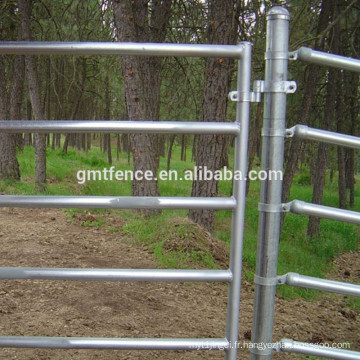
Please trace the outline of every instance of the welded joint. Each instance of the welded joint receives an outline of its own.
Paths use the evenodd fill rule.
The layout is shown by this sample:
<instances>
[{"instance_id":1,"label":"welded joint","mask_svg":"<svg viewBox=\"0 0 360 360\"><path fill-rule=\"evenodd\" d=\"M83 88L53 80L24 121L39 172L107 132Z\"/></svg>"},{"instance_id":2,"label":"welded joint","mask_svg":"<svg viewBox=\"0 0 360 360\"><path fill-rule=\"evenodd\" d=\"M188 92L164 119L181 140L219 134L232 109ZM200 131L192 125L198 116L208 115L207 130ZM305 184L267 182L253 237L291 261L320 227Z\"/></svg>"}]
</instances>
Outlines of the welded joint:
<instances>
[{"instance_id":1,"label":"welded joint","mask_svg":"<svg viewBox=\"0 0 360 360\"><path fill-rule=\"evenodd\" d=\"M287 138L291 138L295 136L296 126L293 127L285 130L285 137Z\"/></svg>"},{"instance_id":2,"label":"welded joint","mask_svg":"<svg viewBox=\"0 0 360 360\"><path fill-rule=\"evenodd\" d=\"M273 348L274 352L280 352L284 351L290 347L288 346L292 347L293 340L287 339L283 339L275 343Z\"/></svg>"},{"instance_id":3,"label":"welded joint","mask_svg":"<svg viewBox=\"0 0 360 360\"><path fill-rule=\"evenodd\" d=\"M291 210L292 202L287 202L289 203L284 203L280 204L282 205L282 212L287 213L285 212L290 212Z\"/></svg>"},{"instance_id":4,"label":"welded joint","mask_svg":"<svg viewBox=\"0 0 360 360\"><path fill-rule=\"evenodd\" d=\"M288 129L286 129L286 137L293 137L295 136L299 138L303 138L305 139L307 138L308 130L309 129L307 125L298 124Z\"/></svg>"},{"instance_id":5,"label":"welded joint","mask_svg":"<svg viewBox=\"0 0 360 360\"><path fill-rule=\"evenodd\" d=\"M297 60L298 60L298 52L297 50L295 51L289 52L288 55L288 60L292 61Z\"/></svg>"},{"instance_id":6,"label":"welded joint","mask_svg":"<svg viewBox=\"0 0 360 360\"><path fill-rule=\"evenodd\" d=\"M277 278L277 283L278 285L282 285L287 283L288 274L283 275L279 276Z\"/></svg>"}]
</instances>

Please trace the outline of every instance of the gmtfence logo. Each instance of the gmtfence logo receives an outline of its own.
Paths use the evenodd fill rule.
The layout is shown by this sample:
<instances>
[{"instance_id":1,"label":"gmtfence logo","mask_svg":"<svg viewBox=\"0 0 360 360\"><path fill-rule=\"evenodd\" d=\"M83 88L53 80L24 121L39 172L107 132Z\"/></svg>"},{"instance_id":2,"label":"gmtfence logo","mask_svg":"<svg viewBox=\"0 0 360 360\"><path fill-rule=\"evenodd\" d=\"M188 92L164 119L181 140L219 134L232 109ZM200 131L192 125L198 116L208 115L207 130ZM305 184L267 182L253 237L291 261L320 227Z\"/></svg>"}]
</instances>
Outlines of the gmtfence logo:
<instances>
[{"instance_id":1,"label":"gmtfence logo","mask_svg":"<svg viewBox=\"0 0 360 360\"><path fill-rule=\"evenodd\" d=\"M117 170L113 165L112 167L99 170L78 170L76 176L79 184L84 184L90 181L131 181L135 180L140 181L151 181L155 180L166 181L190 181L203 180L208 181L212 180L223 181L230 181L235 180L239 181L249 180L253 181L258 180L262 181L267 180L283 180L283 174L281 170L259 170L261 171L252 170L245 174L238 170L233 171L225 166L223 169L214 171L210 170L205 166L195 166L192 170L188 169L181 172L176 171L178 170L160 170L156 175L150 170Z\"/></svg>"}]
</instances>

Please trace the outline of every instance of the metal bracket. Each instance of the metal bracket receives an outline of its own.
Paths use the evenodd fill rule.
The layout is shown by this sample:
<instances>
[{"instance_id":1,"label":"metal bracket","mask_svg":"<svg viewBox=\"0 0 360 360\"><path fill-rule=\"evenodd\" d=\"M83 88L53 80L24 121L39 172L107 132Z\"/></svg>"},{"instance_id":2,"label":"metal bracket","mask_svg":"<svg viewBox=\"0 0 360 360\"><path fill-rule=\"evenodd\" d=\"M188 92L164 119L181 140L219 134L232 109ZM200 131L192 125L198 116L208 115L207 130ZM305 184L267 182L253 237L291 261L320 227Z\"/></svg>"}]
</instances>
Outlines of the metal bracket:
<instances>
[{"instance_id":1,"label":"metal bracket","mask_svg":"<svg viewBox=\"0 0 360 360\"><path fill-rule=\"evenodd\" d=\"M290 94L294 93L297 89L297 83L294 81L282 81L266 82L262 80L255 80L253 84L253 92L247 92L231 91L229 94L229 100L236 102L261 102L261 93L283 93Z\"/></svg>"},{"instance_id":2,"label":"metal bracket","mask_svg":"<svg viewBox=\"0 0 360 360\"><path fill-rule=\"evenodd\" d=\"M297 88L297 83L294 81L280 81L268 82L262 81L261 84L261 92L266 93L266 92L271 93L283 93L290 94L295 93L295 92Z\"/></svg>"},{"instance_id":3,"label":"metal bracket","mask_svg":"<svg viewBox=\"0 0 360 360\"><path fill-rule=\"evenodd\" d=\"M270 278L266 278L255 275L254 278L254 283L258 285L267 286L275 286L279 284L279 278L277 277Z\"/></svg>"},{"instance_id":4,"label":"metal bracket","mask_svg":"<svg viewBox=\"0 0 360 360\"><path fill-rule=\"evenodd\" d=\"M286 135L286 134L285 130L280 129L266 128L262 128L261 132L261 136L266 137L285 137Z\"/></svg>"},{"instance_id":5,"label":"metal bracket","mask_svg":"<svg viewBox=\"0 0 360 360\"><path fill-rule=\"evenodd\" d=\"M292 60L291 56L292 54L292 53L276 51L271 52L271 51L269 52L265 52L265 57L264 55L265 60Z\"/></svg>"},{"instance_id":6,"label":"metal bracket","mask_svg":"<svg viewBox=\"0 0 360 360\"><path fill-rule=\"evenodd\" d=\"M258 210L261 212L272 213L276 213L289 212L290 210L290 203L271 204L262 203L258 203Z\"/></svg>"},{"instance_id":7,"label":"metal bracket","mask_svg":"<svg viewBox=\"0 0 360 360\"><path fill-rule=\"evenodd\" d=\"M229 98L231 101L238 102L260 102L261 100L260 94L258 94L254 92L245 92L231 91L229 94Z\"/></svg>"},{"instance_id":8,"label":"metal bracket","mask_svg":"<svg viewBox=\"0 0 360 360\"><path fill-rule=\"evenodd\" d=\"M253 91L251 92L247 92L231 91L229 94L229 98L231 101L240 102L261 102L261 93L262 87L261 83L264 81L259 80L255 80L253 84Z\"/></svg>"}]
</instances>

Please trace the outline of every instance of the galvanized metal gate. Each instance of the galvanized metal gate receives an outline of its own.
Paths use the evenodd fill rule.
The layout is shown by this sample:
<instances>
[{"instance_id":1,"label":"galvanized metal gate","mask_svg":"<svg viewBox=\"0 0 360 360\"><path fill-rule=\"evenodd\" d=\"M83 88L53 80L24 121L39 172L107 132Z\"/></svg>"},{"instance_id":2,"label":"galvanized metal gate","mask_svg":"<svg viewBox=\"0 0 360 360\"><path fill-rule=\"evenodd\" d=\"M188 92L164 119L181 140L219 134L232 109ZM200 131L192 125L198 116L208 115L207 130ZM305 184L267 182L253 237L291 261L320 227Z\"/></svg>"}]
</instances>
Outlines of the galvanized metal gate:
<instances>
[{"instance_id":1,"label":"galvanized metal gate","mask_svg":"<svg viewBox=\"0 0 360 360\"><path fill-rule=\"evenodd\" d=\"M222 134L235 136L235 149L234 170L246 175L250 101L260 101L260 93L265 93L262 170L283 170L284 136L292 136L360 148L360 138L299 126L285 130L286 94L295 92L297 83L287 80L287 64L289 59L299 59L360 72L360 61L303 48L293 53L288 52L289 13L281 7L274 7L267 15L268 20L265 81L256 81L252 92L250 88L251 76L251 43L243 42L238 45L207 45L128 43L0 42L0 54L118 55L149 56L226 57L238 59L237 90L230 93L230 98L236 102L236 119L234 123L148 121L0 121L0 131L12 132L103 133L168 133L191 134ZM229 270L89 269L65 268L26 268L22 267L0 268L0 279L92 280L103 281L163 281L210 282L217 281L229 283L226 333L224 337L207 339L179 338L107 338L0 336L0 347L108 349L181 350L224 349L226 360L235 360L237 351L245 204L246 181L234 181L233 196L226 198L75 196L0 196L0 207L86 208L143 209L232 209L231 256ZM312 278L291 273L277 277L277 263L280 217L282 210L300 214L321 216L360 224L360 217L358 213L305 203L296 200L288 204L281 204L281 180L264 180L262 186L259 207L260 215L253 333L253 342L255 347L252 351L252 359L270 359L274 346L256 349L256 344L271 344L275 293L277 284L283 283L296 286L304 286L360 296L360 286ZM354 352L326 349L286 340L276 343L275 349L346 359L360 359L360 355Z\"/></svg>"},{"instance_id":2,"label":"galvanized metal gate","mask_svg":"<svg viewBox=\"0 0 360 360\"><path fill-rule=\"evenodd\" d=\"M255 279L255 294L252 339L254 346L251 350L251 359L263 360L270 359L273 351L286 351L338 359L360 359L360 352L348 351L284 339L277 343L272 343L272 337L275 295L277 285L282 284L328 291L356 296L360 296L360 286L290 273L282 276L277 276L277 262L279 246L280 222L282 212L314 216L360 224L360 213L356 212L307 203L297 200L285 204L281 204L282 181L268 180L262 181L261 196L259 206L259 218L257 264ZM360 149L360 138L311 128L301 125L286 130L286 95L295 85L287 81L287 70L288 60L302 60L308 62L360 72L360 60L348 58L317 51L307 48L301 48L297 51L288 53L289 14L286 9L275 7L267 14L267 41L265 57L266 62L265 79L265 98L262 152L262 169L283 170L284 138L293 136L303 139L312 140Z\"/></svg>"},{"instance_id":3,"label":"galvanized metal gate","mask_svg":"<svg viewBox=\"0 0 360 360\"><path fill-rule=\"evenodd\" d=\"M187 338L111 338L0 336L0 347L111 349L207 350L212 349L225 350L227 359L232 360L236 359L236 347L229 346L238 339L238 326L241 278L241 272L246 186L244 180L234 183L232 196L228 198L138 197L92 196L12 196L4 195L0 197L0 207L89 208L137 209L232 209L232 225L230 269L222 270L98 269L54 268L26 268L22 267L0 268L0 279L92 280L105 281L138 281L225 282L229 284L226 334L218 338L201 339ZM238 72L237 91L231 95L237 100L236 119L233 123L150 121L0 121L0 131L26 133L30 132L43 133L100 133L145 133L214 134L233 135L235 139L235 149L234 170L246 174L247 163L249 110L252 94L250 90L251 66L251 43L243 42L238 45L197 45L175 44L133 43L89 43L1 42L0 47L0 54L91 55L173 56L233 58L238 60Z\"/></svg>"}]
</instances>

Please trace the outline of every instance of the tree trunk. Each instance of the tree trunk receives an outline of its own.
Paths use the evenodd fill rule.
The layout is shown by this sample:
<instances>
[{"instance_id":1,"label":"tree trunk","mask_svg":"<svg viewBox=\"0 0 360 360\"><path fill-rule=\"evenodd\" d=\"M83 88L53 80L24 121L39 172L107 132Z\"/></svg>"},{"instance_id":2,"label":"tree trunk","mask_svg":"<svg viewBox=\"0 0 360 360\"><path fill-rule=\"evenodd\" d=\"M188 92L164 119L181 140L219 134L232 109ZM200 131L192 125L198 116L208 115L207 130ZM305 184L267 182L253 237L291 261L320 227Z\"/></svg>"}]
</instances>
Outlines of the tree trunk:
<instances>
[{"instance_id":1,"label":"tree trunk","mask_svg":"<svg viewBox=\"0 0 360 360\"><path fill-rule=\"evenodd\" d=\"M158 153L159 151L159 156L164 157L165 157L165 137L162 133L160 136L159 134L158 140L159 146Z\"/></svg>"},{"instance_id":2,"label":"tree trunk","mask_svg":"<svg viewBox=\"0 0 360 360\"><path fill-rule=\"evenodd\" d=\"M44 118L42 111L40 93L40 88L39 84L35 57L30 55L25 55L25 61L26 73L31 103L35 120L43 120ZM45 135L36 133L34 136L35 154L35 186L38 191L42 192L45 190L46 176L46 139ZM28 0L19 0L18 3L21 22L22 37L26 40L31 40L30 19L31 19L32 1Z\"/></svg>"},{"instance_id":3,"label":"tree trunk","mask_svg":"<svg viewBox=\"0 0 360 360\"><path fill-rule=\"evenodd\" d=\"M16 155L16 150L15 139L13 135L0 132L0 179L11 179L20 180L20 171L19 166ZM0 94L1 92L0 101L0 119L4 120L8 119L8 109L6 76L4 58L0 55Z\"/></svg>"},{"instance_id":4,"label":"tree trunk","mask_svg":"<svg viewBox=\"0 0 360 360\"><path fill-rule=\"evenodd\" d=\"M55 109L55 119L65 119L64 102L64 82L65 72L64 57L60 57L57 61L59 61L55 65L58 70L56 79L55 94L57 99L57 103ZM52 149L60 148L60 144L61 134L55 133L57 134L53 134L53 138Z\"/></svg>"},{"instance_id":5,"label":"tree trunk","mask_svg":"<svg viewBox=\"0 0 360 360\"><path fill-rule=\"evenodd\" d=\"M32 146L33 142L32 141L32 134L30 133L25 133L24 136L24 146ZM32 113L31 102L29 101L27 101L26 106L26 118L30 120L32 119Z\"/></svg>"},{"instance_id":6,"label":"tree trunk","mask_svg":"<svg viewBox=\"0 0 360 360\"><path fill-rule=\"evenodd\" d=\"M168 152L167 161L167 171L171 170L170 169L170 163L172 154L172 150L173 146L176 136L176 134L172 134L170 137Z\"/></svg>"},{"instance_id":7,"label":"tree trunk","mask_svg":"<svg viewBox=\"0 0 360 360\"><path fill-rule=\"evenodd\" d=\"M345 113L347 118L349 118L349 130L348 130L351 135L356 135L357 122L359 111L360 105L359 107L358 94L359 74L352 73L346 72L348 73L344 73L345 80L344 85L345 99L345 105L346 109ZM346 158L345 167L346 188L349 189L349 206L352 207L354 206L355 194L355 156L354 149L345 149Z\"/></svg>"},{"instance_id":8,"label":"tree trunk","mask_svg":"<svg viewBox=\"0 0 360 360\"><path fill-rule=\"evenodd\" d=\"M24 73L24 56L15 56L13 63L13 75L11 81L12 85L10 95L10 102L8 95L8 82L10 82L6 75L7 74L7 70L5 66L5 58L0 55L0 119L5 120L21 120L21 108L23 97ZM1 132L0 135L0 179L11 179L20 180L20 170L16 154L16 145L23 149L22 134L12 134ZM4 28L3 22L0 22L0 31L1 39L2 41L4 36L6 38L9 28ZM19 30L18 39L21 40L21 33Z\"/></svg>"},{"instance_id":9,"label":"tree trunk","mask_svg":"<svg viewBox=\"0 0 360 360\"><path fill-rule=\"evenodd\" d=\"M37 75L36 62L35 57L31 56L26 56L25 62L26 64L27 79L28 83L30 96L34 117L35 120L40 120L44 119L41 108L40 93L39 85ZM35 159L35 186L38 191L42 192L45 190L46 176L46 137L44 134L34 133Z\"/></svg>"},{"instance_id":10,"label":"tree trunk","mask_svg":"<svg viewBox=\"0 0 360 360\"><path fill-rule=\"evenodd\" d=\"M124 81L127 112L130 120L159 120L161 69L162 59L158 57L142 57L126 56L121 58L122 70ZM144 0L133 1L127 0L113 1L114 17L119 41L124 42L134 41L139 42L164 42L166 33L166 29L171 13L171 1L162 1L158 0L151 2ZM146 134L131 134L130 140L133 156L134 171L141 171L143 175L146 170L150 170L154 176L152 180L136 179L132 182L132 196L159 196L159 191L156 175L159 163L158 142L158 136ZM147 210L142 212L147 215L160 212L157 210Z\"/></svg>"},{"instance_id":11,"label":"tree trunk","mask_svg":"<svg viewBox=\"0 0 360 360\"><path fill-rule=\"evenodd\" d=\"M195 135L194 134L192 144L191 161L194 162L196 161L196 154L197 144L198 140L197 142L198 137L199 136Z\"/></svg>"},{"instance_id":12,"label":"tree trunk","mask_svg":"<svg viewBox=\"0 0 360 360\"><path fill-rule=\"evenodd\" d=\"M18 120L22 119L21 112L23 100L23 96L25 69L25 56L16 56L14 62L15 70L13 74L12 83L12 87L10 99L10 120ZM16 146L22 150L24 145L22 138L22 134L13 134L14 139Z\"/></svg>"},{"instance_id":13,"label":"tree trunk","mask_svg":"<svg viewBox=\"0 0 360 360\"><path fill-rule=\"evenodd\" d=\"M181 161L186 161L186 139L185 134L182 134L181 139L181 158L180 156Z\"/></svg>"},{"instance_id":14,"label":"tree trunk","mask_svg":"<svg viewBox=\"0 0 360 360\"><path fill-rule=\"evenodd\" d=\"M345 161L345 155L344 148L338 145L337 150L338 177L339 207L343 209L347 209L347 197L346 184ZM338 100L336 104L336 110L337 132L344 133L345 127L346 125L344 119L344 108L343 104L345 99L344 98L343 84L344 82L343 74L341 74L341 86L338 87Z\"/></svg>"},{"instance_id":15,"label":"tree trunk","mask_svg":"<svg viewBox=\"0 0 360 360\"><path fill-rule=\"evenodd\" d=\"M110 91L109 78L107 75L105 78L105 120L110 120ZM111 143L111 137L109 132L108 134L104 134L104 144L107 146L104 146L107 152L108 162L111 166L112 162Z\"/></svg>"},{"instance_id":16,"label":"tree trunk","mask_svg":"<svg viewBox=\"0 0 360 360\"><path fill-rule=\"evenodd\" d=\"M346 188L349 189L349 206L352 207L354 206L355 194L355 162L354 149L345 149L345 170Z\"/></svg>"},{"instance_id":17,"label":"tree trunk","mask_svg":"<svg viewBox=\"0 0 360 360\"><path fill-rule=\"evenodd\" d=\"M89 133L87 134L86 135L87 139L86 144L86 151L88 152L91 148L91 134Z\"/></svg>"},{"instance_id":18,"label":"tree trunk","mask_svg":"<svg viewBox=\"0 0 360 360\"><path fill-rule=\"evenodd\" d=\"M202 114L202 121L226 121L226 116L227 100L230 87L231 74L232 70L232 62L230 59L214 58L207 58L205 68L205 79ZM218 44L234 44L236 32L235 21L234 2L231 0L222 0L224 1L209 0L208 27L208 42ZM225 146L224 144L226 137L217 135L199 135L198 140L196 162L198 170L196 175L199 179L200 166L207 167L207 169L213 172L221 168L223 161L222 152ZM192 196L203 197L213 197L217 196L218 190L218 182L215 180L200 180L194 179L192 187ZM192 210L188 213L190 219L204 227L208 232L214 232L215 215L215 211L207 209L205 210Z\"/></svg>"},{"instance_id":19,"label":"tree trunk","mask_svg":"<svg viewBox=\"0 0 360 360\"><path fill-rule=\"evenodd\" d=\"M116 153L116 159L119 160L120 153L121 151L121 147L120 134L117 134L116 137L117 142Z\"/></svg>"},{"instance_id":20,"label":"tree trunk","mask_svg":"<svg viewBox=\"0 0 360 360\"><path fill-rule=\"evenodd\" d=\"M124 152L128 152L129 150L129 135L127 134L123 134L121 135L121 139L123 150Z\"/></svg>"},{"instance_id":21,"label":"tree trunk","mask_svg":"<svg viewBox=\"0 0 360 360\"><path fill-rule=\"evenodd\" d=\"M327 93L324 112L320 127L325 130L329 129L331 124L334 122L334 116L336 109L337 92L339 84L339 70L331 68L328 72ZM316 170L314 180L312 203L317 204L322 204L323 192L325 184L325 178L328 153L328 144L320 143L318 147L316 166ZM316 217L309 217L307 233L309 237L318 237L320 229L320 218ZM338 53L339 49L339 26L337 23L332 29L332 41L330 49L331 53ZM330 12L331 15L335 15L336 11L335 11L333 2L328 2L332 8Z\"/></svg>"},{"instance_id":22,"label":"tree trunk","mask_svg":"<svg viewBox=\"0 0 360 360\"><path fill-rule=\"evenodd\" d=\"M343 209L347 209L347 199L345 171L345 157L344 148L343 148L339 146L337 150L338 172L338 180L339 202L339 207Z\"/></svg>"},{"instance_id":23,"label":"tree trunk","mask_svg":"<svg viewBox=\"0 0 360 360\"><path fill-rule=\"evenodd\" d=\"M78 95L75 101L73 110L71 116L70 120L75 120L76 117L80 106L81 100L84 90L86 81L87 71L87 62L86 58L82 58L82 76L81 81L78 92ZM72 136L70 136L74 134L66 134L63 147L63 153L67 153L68 147L70 143L71 145Z\"/></svg>"}]
</instances>

